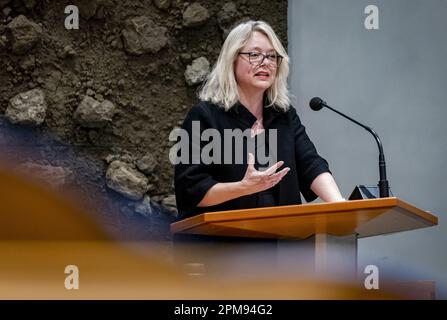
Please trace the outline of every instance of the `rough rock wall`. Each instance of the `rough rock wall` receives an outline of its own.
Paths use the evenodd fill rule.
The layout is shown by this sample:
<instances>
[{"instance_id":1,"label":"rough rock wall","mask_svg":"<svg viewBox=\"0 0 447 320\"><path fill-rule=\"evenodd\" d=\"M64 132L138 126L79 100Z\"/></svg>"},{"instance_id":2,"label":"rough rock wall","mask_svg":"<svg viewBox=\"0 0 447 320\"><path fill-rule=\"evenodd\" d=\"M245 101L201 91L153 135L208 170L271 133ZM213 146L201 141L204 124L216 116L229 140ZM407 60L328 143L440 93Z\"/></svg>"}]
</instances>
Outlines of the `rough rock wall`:
<instances>
[{"instance_id":1,"label":"rough rock wall","mask_svg":"<svg viewBox=\"0 0 447 320\"><path fill-rule=\"evenodd\" d=\"M59 188L74 186L83 189L90 201L105 200L98 220L120 238L151 239L169 238L168 225L175 215L175 202L173 186L173 167L167 159L171 145L168 139L170 131L181 123L189 109L197 102L196 90L216 60L224 38L233 24L246 19L264 20L270 23L287 47L287 0L258 1L252 0L235 0L231 2L166 0L145 0L133 1L99 0L56 1L44 0L0 0L0 140L1 156L11 161L23 170L38 172ZM77 4L80 13L79 30L67 30L64 25L66 5Z\"/></svg>"}]
</instances>

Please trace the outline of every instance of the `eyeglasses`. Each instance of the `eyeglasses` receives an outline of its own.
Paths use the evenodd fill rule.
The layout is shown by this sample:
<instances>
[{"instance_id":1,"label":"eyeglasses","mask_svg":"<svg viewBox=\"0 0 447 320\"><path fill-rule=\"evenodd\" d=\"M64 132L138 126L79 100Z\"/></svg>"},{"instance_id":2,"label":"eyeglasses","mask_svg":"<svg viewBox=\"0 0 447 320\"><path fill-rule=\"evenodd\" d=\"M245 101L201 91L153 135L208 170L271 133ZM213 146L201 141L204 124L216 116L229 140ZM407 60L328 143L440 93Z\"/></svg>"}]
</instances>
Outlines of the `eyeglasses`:
<instances>
[{"instance_id":1,"label":"eyeglasses","mask_svg":"<svg viewBox=\"0 0 447 320\"><path fill-rule=\"evenodd\" d=\"M239 54L248 55L249 61L250 64L256 66L263 64L264 60L267 59L267 64L272 68L278 68L280 65L282 61L283 57L279 54L275 53L264 54L260 52L239 52Z\"/></svg>"}]
</instances>

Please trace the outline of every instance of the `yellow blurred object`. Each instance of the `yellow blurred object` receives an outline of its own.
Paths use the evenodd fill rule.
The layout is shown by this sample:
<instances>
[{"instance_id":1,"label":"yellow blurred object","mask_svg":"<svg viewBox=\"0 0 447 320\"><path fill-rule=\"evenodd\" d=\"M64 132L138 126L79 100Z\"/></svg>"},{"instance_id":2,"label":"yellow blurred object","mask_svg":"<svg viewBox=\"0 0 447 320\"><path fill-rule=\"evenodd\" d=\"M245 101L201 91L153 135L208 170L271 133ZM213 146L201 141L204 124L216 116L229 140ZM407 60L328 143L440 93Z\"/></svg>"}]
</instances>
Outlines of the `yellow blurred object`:
<instances>
[{"instance_id":1,"label":"yellow blurred object","mask_svg":"<svg viewBox=\"0 0 447 320\"><path fill-rule=\"evenodd\" d=\"M273 273L268 276L245 279L241 277L228 278L213 276L196 276L186 273L183 266L174 262L174 251L172 243L116 242L110 240L97 224L76 205L72 201L49 188L44 187L33 180L18 176L9 171L0 169L0 299L215 299L392 299L401 297L382 291L369 291L354 284L312 280L307 278L281 278ZM65 286L66 277L65 268L70 265L75 265L79 270L79 289L68 290Z\"/></svg>"},{"instance_id":2,"label":"yellow blurred object","mask_svg":"<svg viewBox=\"0 0 447 320\"><path fill-rule=\"evenodd\" d=\"M74 204L74 200L69 201L68 197L57 193L52 189L38 182L38 180L31 177L26 178L12 172L11 170L7 171L0 167L0 240L104 240L108 238L99 226L79 208L81 206Z\"/></svg>"},{"instance_id":3,"label":"yellow blurred object","mask_svg":"<svg viewBox=\"0 0 447 320\"><path fill-rule=\"evenodd\" d=\"M186 275L180 266L174 266L163 260L160 254L153 251L147 256L135 250L129 250L131 244L124 245L110 242L53 242L21 241L19 242L0 242L0 254L2 258L0 269L0 299L199 299L203 300L214 299L376 299L394 299L400 297L383 291L368 291L350 284L294 278L287 279L272 277L241 279L236 277L232 279L223 279L215 277L198 277ZM76 265L79 269L79 290L67 290L64 285L66 275L64 271L67 265ZM146 251L151 250L151 245L146 243Z\"/></svg>"}]
</instances>

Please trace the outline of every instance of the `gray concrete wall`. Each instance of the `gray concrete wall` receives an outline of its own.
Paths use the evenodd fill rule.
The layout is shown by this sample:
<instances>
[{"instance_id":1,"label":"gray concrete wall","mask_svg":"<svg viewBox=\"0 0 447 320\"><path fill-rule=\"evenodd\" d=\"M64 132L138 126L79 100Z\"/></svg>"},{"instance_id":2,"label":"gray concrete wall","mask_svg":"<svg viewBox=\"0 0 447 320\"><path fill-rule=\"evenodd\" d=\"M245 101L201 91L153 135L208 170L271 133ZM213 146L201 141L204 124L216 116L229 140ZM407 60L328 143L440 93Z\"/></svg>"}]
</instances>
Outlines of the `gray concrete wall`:
<instances>
[{"instance_id":1,"label":"gray concrete wall","mask_svg":"<svg viewBox=\"0 0 447 320\"><path fill-rule=\"evenodd\" d=\"M334 175L343 193L347 198L356 184L378 184L378 151L372 136L368 132L327 110L314 112L308 108L308 102L314 96L320 96L332 106L375 129L383 141L388 170L388 176L394 195L419 207L437 214L440 219L438 227L361 240L359 244L359 269L368 264L377 264L385 274L399 275L404 279L436 279L438 297L447 298L447 252L445 248L447 241L447 206L446 191L447 171L444 166L447 156L447 127L443 124L447 117L447 2L442 0L413 1L405 0L382 1L346 0L289 0L289 51L292 61L290 83L292 93L296 96L294 104L318 150L329 162ZM365 30L365 7L370 4L379 6L379 30Z\"/></svg>"}]
</instances>

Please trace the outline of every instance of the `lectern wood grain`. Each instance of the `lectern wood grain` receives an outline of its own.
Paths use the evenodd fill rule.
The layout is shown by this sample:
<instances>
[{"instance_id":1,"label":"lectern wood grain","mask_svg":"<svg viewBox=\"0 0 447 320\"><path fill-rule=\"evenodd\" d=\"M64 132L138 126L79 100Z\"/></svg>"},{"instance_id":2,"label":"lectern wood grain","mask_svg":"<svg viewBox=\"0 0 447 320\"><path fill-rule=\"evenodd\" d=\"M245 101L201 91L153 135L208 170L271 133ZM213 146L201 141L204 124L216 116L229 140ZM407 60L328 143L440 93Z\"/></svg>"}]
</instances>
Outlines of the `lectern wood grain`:
<instances>
[{"instance_id":1,"label":"lectern wood grain","mask_svg":"<svg viewBox=\"0 0 447 320\"><path fill-rule=\"evenodd\" d=\"M338 236L342 236L357 233L359 237L366 237L422 228L437 225L438 221L437 217L395 197L385 198L348 201L344 202L324 203L284 206L215 212L206 213L171 224L171 233L186 233L219 236L268 238L289 238L304 239L315 234L323 233Z\"/></svg>"}]
</instances>

